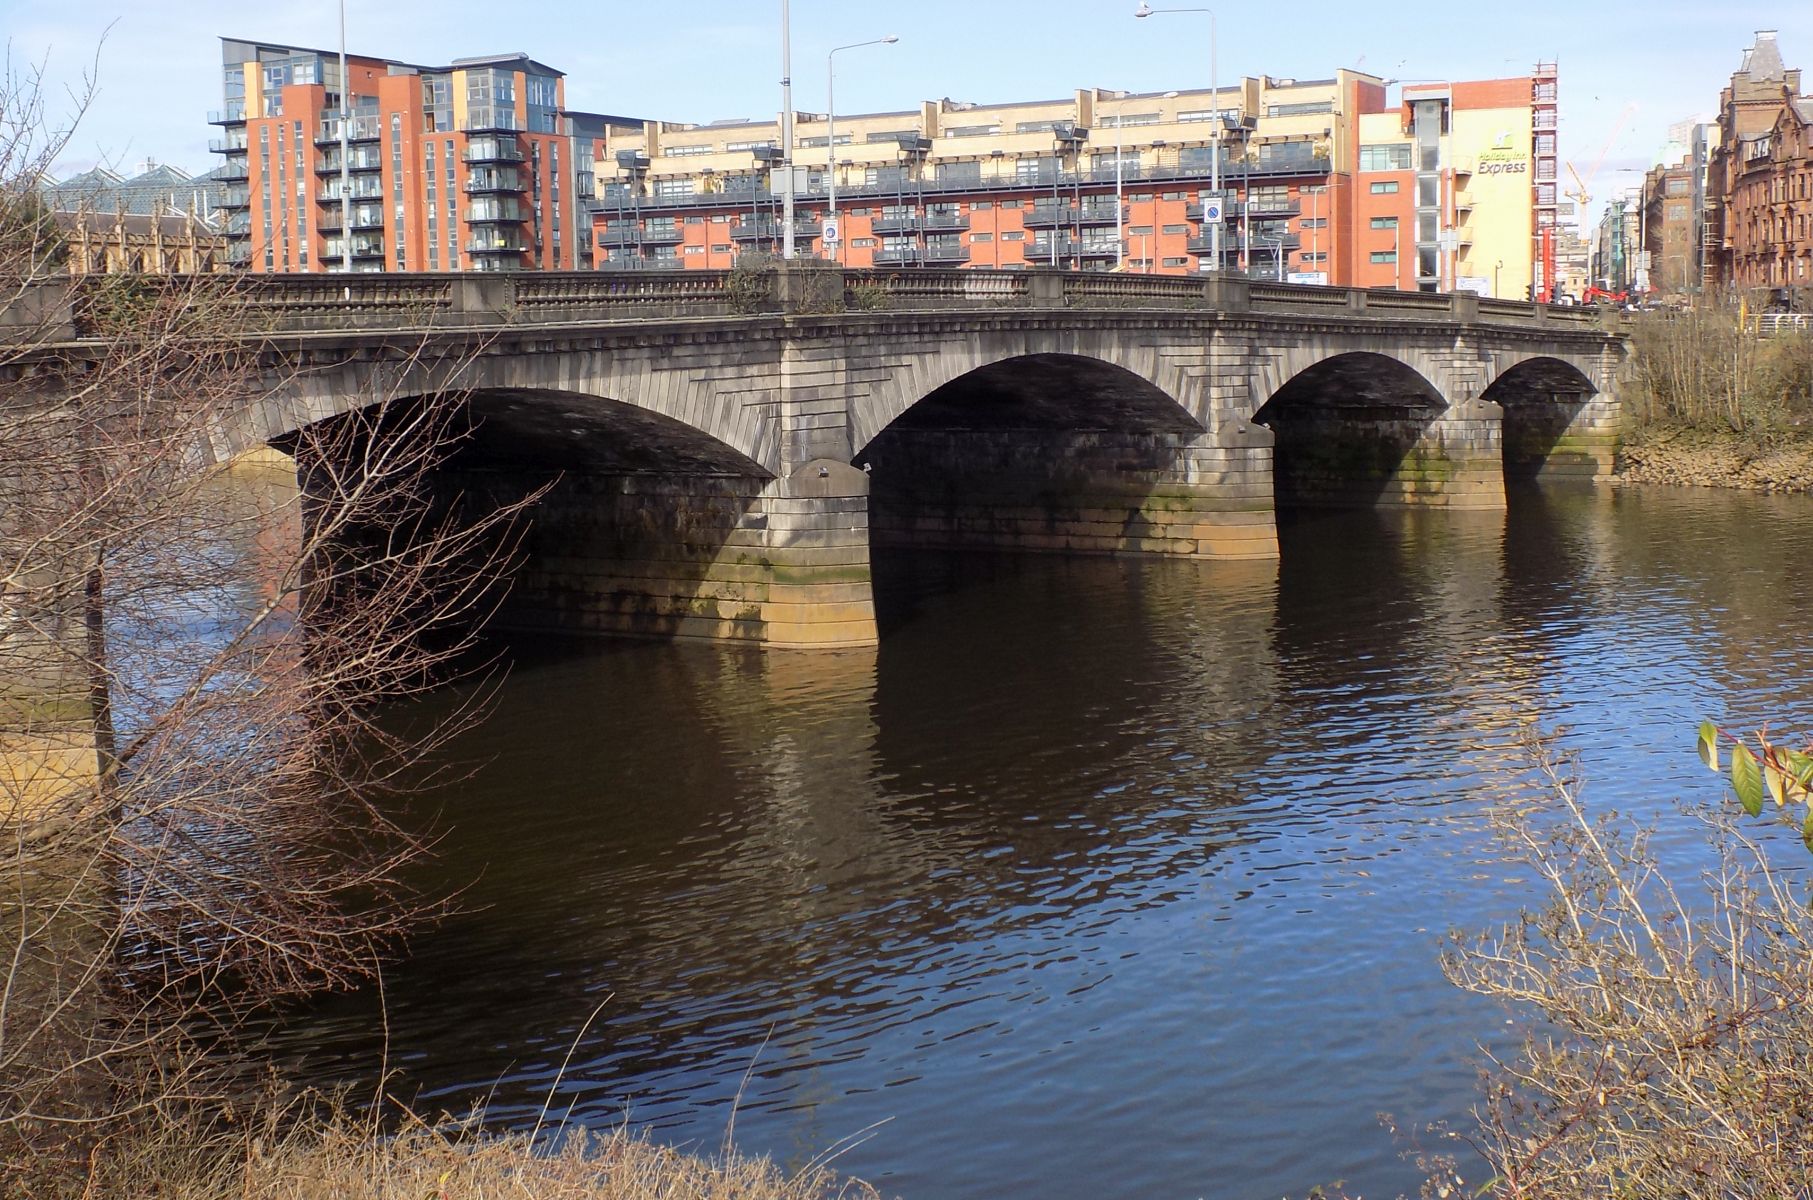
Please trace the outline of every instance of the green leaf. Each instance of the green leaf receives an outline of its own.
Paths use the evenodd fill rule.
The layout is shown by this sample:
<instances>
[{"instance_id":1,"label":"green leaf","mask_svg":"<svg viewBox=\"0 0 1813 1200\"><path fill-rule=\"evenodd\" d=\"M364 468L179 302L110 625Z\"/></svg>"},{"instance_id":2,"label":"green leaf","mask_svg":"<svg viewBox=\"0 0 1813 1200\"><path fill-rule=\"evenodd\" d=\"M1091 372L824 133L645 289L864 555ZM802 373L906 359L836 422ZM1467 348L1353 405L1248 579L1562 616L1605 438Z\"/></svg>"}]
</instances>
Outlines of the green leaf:
<instances>
[{"instance_id":1,"label":"green leaf","mask_svg":"<svg viewBox=\"0 0 1813 1200\"><path fill-rule=\"evenodd\" d=\"M1813 757L1799 751L1789 750L1787 754L1788 773L1803 790L1813 789Z\"/></svg>"},{"instance_id":2,"label":"green leaf","mask_svg":"<svg viewBox=\"0 0 1813 1200\"><path fill-rule=\"evenodd\" d=\"M1710 769L1716 772L1720 769L1718 749L1718 731L1709 719L1700 724L1698 735L1698 751L1703 763Z\"/></svg>"},{"instance_id":3,"label":"green leaf","mask_svg":"<svg viewBox=\"0 0 1813 1200\"><path fill-rule=\"evenodd\" d=\"M1732 785L1743 808L1753 818L1761 813L1764 795L1764 786L1761 772L1757 759L1747 746L1740 743L1733 748L1731 772Z\"/></svg>"},{"instance_id":4,"label":"green leaf","mask_svg":"<svg viewBox=\"0 0 1813 1200\"><path fill-rule=\"evenodd\" d=\"M1784 807L1787 800L1787 794L1784 774L1770 761L1766 761L1763 768L1764 782L1769 795L1779 807Z\"/></svg>"},{"instance_id":5,"label":"green leaf","mask_svg":"<svg viewBox=\"0 0 1813 1200\"><path fill-rule=\"evenodd\" d=\"M1809 851L1813 851L1813 809L1810 809L1803 826L1803 841L1807 846Z\"/></svg>"}]
</instances>

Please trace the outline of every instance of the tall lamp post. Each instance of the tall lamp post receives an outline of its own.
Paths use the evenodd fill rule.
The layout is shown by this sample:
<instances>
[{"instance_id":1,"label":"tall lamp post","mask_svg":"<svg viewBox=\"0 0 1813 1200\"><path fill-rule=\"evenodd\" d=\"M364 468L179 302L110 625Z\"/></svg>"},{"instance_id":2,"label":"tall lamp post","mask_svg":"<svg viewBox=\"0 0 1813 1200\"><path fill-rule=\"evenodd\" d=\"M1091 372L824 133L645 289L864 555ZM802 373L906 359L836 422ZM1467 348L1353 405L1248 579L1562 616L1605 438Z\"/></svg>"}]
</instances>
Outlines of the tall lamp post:
<instances>
[{"instance_id":1,"label":"tall lamp post","mask_svg":"<svg viewBox=\"0 0 1813 1200\"><path fill-rule=\"evenodd\" d=\"M339 29L340 39L338 61L340 76L340 147L341 272L347 273L352 271L350 208L351 203L349 145L352 108L346 46L346 0L341 0L339 8Z\"/></svg>"},{"instance_id":2,"label":"tall lamp post","mask_svg":"<svg viewBox=\"0 0 1813 1200\"><path fill-rule=\"evenodd\" d=\"M1142 0L1134 14L1136 18L1147 18L1157 14L1180 13L1205 13L1210 18L1210 76L1213 110L1211 123L1212 149L1211 174L1211 189L1215 194L1218 206L1221 200L1221 165L1223 124L1217 77L1217 22L1214 10L1206 7L1152 8ZM1222 271L1221 221L1217 219L1212 228L1211 243L1216 272Z\"/></svg>"},{"instance_id":3,"label":"tall lamp post","mask_svg":"<svg viewBox=\"0 0 1813 1200\"><path fill-rule=\"evenodd\" d=\"M827 53L827 179L829 219L835 227L837 216L837 163L834 90L835 86L835 54L841 51L875 45L890 45L898 42L898 36L890 34L881 38L835 47ZM843 236L840 228L833 252L834 261L842 262Z\"/></svg>"},{"instance_id":4,"label":"tall lamp post","mask_svg":"<svg viewBox=\"0 0 1813 1200\"><path fill-rule=\"evenodd\" d=\"M794 123L791 93L791 44L789 0L781 0L782 98L782 130L781 163L783 170L783 221L782 254L783 260L792 260L795 256L794 210L795 205L794 154Z\"/></svg>"}]
</instances>

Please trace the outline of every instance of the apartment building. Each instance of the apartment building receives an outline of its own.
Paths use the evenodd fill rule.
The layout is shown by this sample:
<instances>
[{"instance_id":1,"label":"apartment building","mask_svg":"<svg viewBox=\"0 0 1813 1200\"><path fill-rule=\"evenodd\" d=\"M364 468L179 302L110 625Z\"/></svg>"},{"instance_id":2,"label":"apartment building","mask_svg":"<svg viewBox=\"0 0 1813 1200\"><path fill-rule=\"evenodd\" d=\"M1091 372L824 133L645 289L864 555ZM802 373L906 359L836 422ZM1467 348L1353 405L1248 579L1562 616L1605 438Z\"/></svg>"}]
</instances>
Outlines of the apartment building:
<instances>
[{"instance_id":1,"label":"apartment building","mask_svg":"<svg viewBox=\"0 0 1813 1200\"><path fill-rule=\"evenodd\" d=\"M1760 31L1721 96L1717 145L1710 154L1707 175L1707 272L1711 283L1742 288L1813 286L1813 97L1801 95L1801 70L1785 68L1774 31Z\"/></svg>"},{"instance_id":2,"label":"apartment building","mask_svg":"<svg viewBox=\"0 0 1813 1200\"><path fill-rule=\"evenodd\" d=\"M1132 94L1085 90L1064 99L987 105L941 100L896 112L843 115L798 113L795 120L795 252L867 267L918 265L1010 269L1040 266L1178 274L1220 269L1261 278L1434 289L1461 286L1520 299L1553 278L1551 229L1554 223L1554 68L1515 79L1406 86L1393 104L1385 80L1347 69L1319 81L1250 76L1223 88ZM650 123L636 130L610 129L596 167L600 199L594 221L597 266L624 269L724 268L748 249L777 251L783 242L779 122Z\"/></svg>"},{"instance_id":3,"label":"apartment building","mask_svg":"<svg viewBox=\"0 0 1813 1200\"><path fill-rule=\"evenodd\" d=\"M209 116L224 132L210 147L223 156L229 261L256 272L584 269L594 265L586 203L592 196L592 164L611 124L640 124L565 109L563 73L521 54L460 59L443 68L348 54L344 82L337 52L222 38L223 108Z\"/></svg>"}]
</instances>

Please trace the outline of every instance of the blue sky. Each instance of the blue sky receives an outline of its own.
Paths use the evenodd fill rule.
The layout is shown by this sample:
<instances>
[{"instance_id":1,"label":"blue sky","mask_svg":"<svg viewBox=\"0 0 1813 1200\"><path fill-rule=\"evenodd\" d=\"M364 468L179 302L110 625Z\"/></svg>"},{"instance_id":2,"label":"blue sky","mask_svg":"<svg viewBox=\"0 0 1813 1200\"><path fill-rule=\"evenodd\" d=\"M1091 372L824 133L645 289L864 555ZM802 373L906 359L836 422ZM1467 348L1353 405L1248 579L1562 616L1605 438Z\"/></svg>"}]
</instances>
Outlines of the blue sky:
<instances>
[{"instance_id":1,"label":"blue sky","mask_svg":"<svg viewBox=\"0 0 1813 1200\"><path fill-rule=\"evenodd\" d=\"M1655 160L1669 123L1716 110L1717 96L1758 28L1777 28L1785 62L1813 71L1813 3L1652 3L1593 5L1542 0L1489 4L1390 2L1370 7L1302 0L1297 4L1223 4L1218 8L1219 76L1224 83L1244 73L1319 78L1344 65L1392 78L1487 78L1526 73L1538 58L1560 63L1562 155L1585 172L1610 140L1593 192L1599 199L1637 181L1631 172ZM980 102L1065 96L1076 86L1162 90L1208 84L1209 21L1193 13L1134 20L1135 0L792 0L795 100L802 110L824 107L826 49L895 32L901 42L839 56L838 108L845 111L907 109L942 96ZM554 0L347 0L351 50L430 64L474 54L521 50L567 72L571 107L691 121L772 115L779 107L779 0L682 0L672 3ZM205 111L219 106L219 35L332 48L339 38L336 0L257 0L242 7L128 0L0 0L13 66L43 64L56 109L92 64L100 88L62 160L69 171L100 161L128 170L149 157L197 171L211 165Z\"/></svg>"}]
</instances>

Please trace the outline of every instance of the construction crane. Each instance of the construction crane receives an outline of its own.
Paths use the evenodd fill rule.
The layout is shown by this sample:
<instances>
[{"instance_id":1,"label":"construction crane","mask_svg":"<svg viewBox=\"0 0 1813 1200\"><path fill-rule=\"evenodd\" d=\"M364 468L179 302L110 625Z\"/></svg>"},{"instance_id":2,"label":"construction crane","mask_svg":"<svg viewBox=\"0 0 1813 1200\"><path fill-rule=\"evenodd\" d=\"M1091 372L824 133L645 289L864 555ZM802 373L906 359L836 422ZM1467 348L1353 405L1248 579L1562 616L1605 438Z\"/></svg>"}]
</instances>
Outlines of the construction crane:
<instances>
[{"instance_id":1,"label":"construction crane","mask_svg":"<svg viewBox=\"0 0 1813 1200\"><path fill-rule=\"evenodd\" d=\"M1591 181L1596 177L1604 162L1614 141L1638 106L1634 101L1626 104L1601 148L1591 168L1583 178L1571 161L1566 162L1567 169L1575 184L1575 189L1563 192L1578 205L1580 220L1585 221L1586 210L1592 199L1590 188Z\"/></svg>"}]
</instances>

